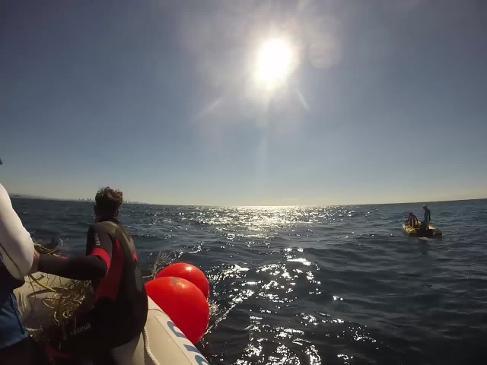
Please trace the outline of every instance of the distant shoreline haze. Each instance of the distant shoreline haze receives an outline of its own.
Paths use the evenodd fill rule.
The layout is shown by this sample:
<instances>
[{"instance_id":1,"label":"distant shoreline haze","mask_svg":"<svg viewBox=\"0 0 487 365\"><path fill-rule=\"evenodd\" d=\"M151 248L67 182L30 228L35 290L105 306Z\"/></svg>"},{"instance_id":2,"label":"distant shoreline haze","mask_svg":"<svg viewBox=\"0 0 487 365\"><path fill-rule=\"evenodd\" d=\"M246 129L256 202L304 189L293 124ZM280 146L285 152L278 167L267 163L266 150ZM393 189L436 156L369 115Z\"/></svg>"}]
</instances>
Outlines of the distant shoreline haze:
<instances>
[{"instance_id":1,"label":"distant shoreline haze","mask_svg":"<svg viewBox=\"0 0 487 365\"><path fill-rule=\"evenodd\" d=\"M378 205L407 204L422 204L429 203L427 204L469 201L476 201L487 200L487 196L483 197L476 197L461 199L444 200L424 201L389 202L371 203L353 203L337 204L333 203L327 204L322 204L318 203L313 205L309 204L281 204L274 205L270 204L254 205L213 204L198 204L170 203L158 203L135 201L128 200L123 203L126 204L143 205L166 206L192 206L225 207L288 207L292 206L299 207L316 207L339 206L355 206ZM70 202L79 202L94 203L94 198L60 198L46 197L27 194L10 194L12 199L39 200L65 201Z\"/></svg>"}]
</instances>

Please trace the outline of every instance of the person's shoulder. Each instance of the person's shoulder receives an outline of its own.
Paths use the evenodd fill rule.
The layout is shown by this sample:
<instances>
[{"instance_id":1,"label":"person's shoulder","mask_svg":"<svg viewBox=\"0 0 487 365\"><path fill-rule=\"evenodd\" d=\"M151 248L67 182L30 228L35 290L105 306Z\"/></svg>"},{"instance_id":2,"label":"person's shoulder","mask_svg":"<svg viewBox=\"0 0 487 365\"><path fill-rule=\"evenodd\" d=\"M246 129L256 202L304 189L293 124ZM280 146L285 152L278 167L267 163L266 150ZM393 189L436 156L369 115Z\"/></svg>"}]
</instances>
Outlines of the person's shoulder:
<instances>
[{"instance_id":1,"label":"person's shoulder","mask_svg":"<svg viewBox=\"0 0 487 365\"><path fill-rule=\"evenodd\" d=\"M7 191L1 183L0 184L0 207L4 209L11 208L11 200Z\"/></svg>"},{"instance_id":2,"label":"person's shoulder","mask_svg":"<svg viewBox=\"0 0 487 365\"><path fill-rule=\"evenodd\" d=\"M92 225L94 231L98 233L104 233L113 234L120 228L120 224L110 221L100 221L102 222L97 222Z\"/></svg>"},{"instance_id":3,"label":"person's shoulder","mask_svg":"<svg viewBox=\"0 0 487 365\"><path fill-rule=\"evenodd\" d=\"M104 222L97 222L90 225L90 229L93 229L91 230L99 232L101 231L105 231L106 229L106 224L105 226Z\"/></svg>"},{"instance_id":4,"label":"person's shoulder","mask_svg":"<svg viewBox=\"0 0 487 365\"><path fill-rule=\"evenodd\" d=\"M0 200L10 200L10 198L7 191L1 183L0 184Z\"/></svg>"},{"instance_id":5,"label":"person's shoulder","mask_svg":"<svg viewBox=\"0 0 487 365\"><path fill-rule=\"evenodd\" d=\"M132 239L133 241L133 238L129 231L128 231L127 227L126 227L120 223L118 223L119 231L120 232L128 239Z\"/></svg>"}]
</instances>

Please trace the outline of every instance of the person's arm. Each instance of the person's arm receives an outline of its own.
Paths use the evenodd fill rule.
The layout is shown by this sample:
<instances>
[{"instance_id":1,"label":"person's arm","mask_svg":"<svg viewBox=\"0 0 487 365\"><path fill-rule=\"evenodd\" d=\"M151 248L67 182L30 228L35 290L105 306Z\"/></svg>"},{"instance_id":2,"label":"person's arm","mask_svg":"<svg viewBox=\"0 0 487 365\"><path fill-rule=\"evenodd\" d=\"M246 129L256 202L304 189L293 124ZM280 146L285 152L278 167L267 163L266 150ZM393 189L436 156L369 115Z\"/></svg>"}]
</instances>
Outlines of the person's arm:
<instances>
[{"instance_id":1,"label":"person's arm","mask_svg":"<svg viewBox=\"0 0 487 365\"><path fill-rule=\"evenodd\" d=\"M41 254L39 260L38 270L42 272L56 275L72 279L81 280L94 280L99 279L105 276L107 269L105 264L102 260L95 256L82 256L70 258L46 254Z\"/></svg>"},{"instance_id":2,"label":"person's arm","mask_svg":"<svg viewBox=\"0 0 487 365\"><path fill-rule=\"evenodd\" d=\"M71 258L49 255L40 255L38 270L47 273L78 280L93 280L103 278L107 273L111 263L112 242L110 236L105 232L95 226L89 229L87 237L87 255Z\"/></svg>"},{"instance_id":3,"label":"person's arm","mask_svg":"<svg viewBox=\"0 0 487 365\"><path fill-rule=\"evenodd\" d=\"M3 263L12 276L17 279L21 279L28 274L32 267L34 254L34 244L29 233L24 227L20 219L14 210L7 192L0 183L0 254Z\"/></svg>"}]
</instances>

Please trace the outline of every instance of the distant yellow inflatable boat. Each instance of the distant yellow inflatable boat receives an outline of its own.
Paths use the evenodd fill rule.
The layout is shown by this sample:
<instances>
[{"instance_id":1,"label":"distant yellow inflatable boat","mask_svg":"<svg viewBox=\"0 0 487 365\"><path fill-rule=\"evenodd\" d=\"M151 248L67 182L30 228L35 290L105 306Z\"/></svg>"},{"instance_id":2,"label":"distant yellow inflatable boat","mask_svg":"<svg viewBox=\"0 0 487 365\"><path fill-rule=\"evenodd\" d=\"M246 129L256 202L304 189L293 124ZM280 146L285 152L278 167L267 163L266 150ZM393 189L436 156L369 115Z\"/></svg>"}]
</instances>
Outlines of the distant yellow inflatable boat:
<instances>
[{"instance_id":1,"label":"distant yellow inflatable boat","mask_svg":"<svg viewBox=\"0 0 487 365\"><path fill-rule=\"evenodd\" d=\"M429 229L427 230L423 230L420 225L416 226L412 226L404 224L403 225L403 229L405 233L409 236L416 237L440 238L442 238L442 231L432 225L429 225Z\"/></svg>"}]
</instances>

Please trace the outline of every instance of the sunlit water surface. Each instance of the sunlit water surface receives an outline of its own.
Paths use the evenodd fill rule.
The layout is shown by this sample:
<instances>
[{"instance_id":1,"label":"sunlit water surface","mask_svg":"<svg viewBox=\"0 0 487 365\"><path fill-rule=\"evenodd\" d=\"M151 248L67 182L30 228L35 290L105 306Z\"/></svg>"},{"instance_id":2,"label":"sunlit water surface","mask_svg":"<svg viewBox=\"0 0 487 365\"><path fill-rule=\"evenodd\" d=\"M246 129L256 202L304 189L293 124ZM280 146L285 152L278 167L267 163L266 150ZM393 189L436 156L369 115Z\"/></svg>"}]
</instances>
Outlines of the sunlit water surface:
<instances>
[{"instance_id":1,"label":"sunlit water surface","mask_svg":"<svg viewBox=\"0 0 487 365\"><path fill-rule=\"evenodd\" d=\"M190 262L202 268L208 275L212 285L211 300L212 316L209 330L199 347L212 364L429 364L487 363L487 253L485 248L487 235L487 200L430 204L433 221L444 233L443 241L405 237L400 228L406 212L413 210L420 215L420 205L339 206L322 208L270 207L223 208L175 206L125 205L121 218L135 237L146 277L159 268L175 261ZM35 238L46 241L59 234L65 250L73 254L84 249L86 231L92 218L90 203L14 199L14 205Z\"/></svg>"}]
</instances>

